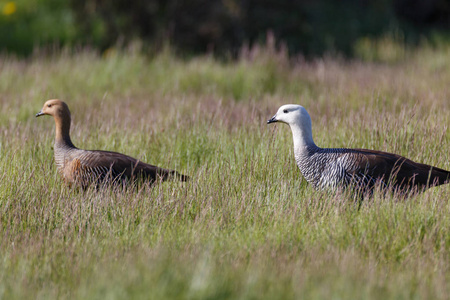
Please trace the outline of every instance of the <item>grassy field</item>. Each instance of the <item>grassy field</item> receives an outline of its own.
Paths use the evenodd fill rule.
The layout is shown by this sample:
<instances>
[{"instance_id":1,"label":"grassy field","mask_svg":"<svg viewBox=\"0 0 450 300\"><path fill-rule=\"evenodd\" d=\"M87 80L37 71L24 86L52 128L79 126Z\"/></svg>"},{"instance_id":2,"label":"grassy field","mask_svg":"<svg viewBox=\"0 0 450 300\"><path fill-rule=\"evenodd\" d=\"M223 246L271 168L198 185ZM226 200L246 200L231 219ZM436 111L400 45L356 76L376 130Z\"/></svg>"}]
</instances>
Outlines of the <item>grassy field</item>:
<instances>
[{"instance_id":1,"label":"grassy field","mask_svg":"<svg viewBox=\"0 0 450 300\"><path fill-rule=\"evenodd\" d=\"M89 51L21 60L3 56L0 62L0 299L448 299L450 291L450 186L446 185L406 199L391 196L366 199L359 210L349 197L314 191L302 178L294 160L290 129L282 124L267 126L266 122L282 104L295 103L304 105L311 114L316 144L323 147L361 147L398 153L415 160L450 170L450 49L423 49L394 64L377 64L326 58L312 62L288 61L284 55L266 49L228 65L207 56L182 62L168 52L150 58L133 52L121 53L110 51L103 57ZM46 99L59 98L67 102L72 112L72 141L80 148L119 151L153 164L175 169L192 177L188 183L169 182L120 192L110 190L82 192L65 186L56 172L53 157L54 122L50 117L34 118Z\"/></svg>"}]
</instances>

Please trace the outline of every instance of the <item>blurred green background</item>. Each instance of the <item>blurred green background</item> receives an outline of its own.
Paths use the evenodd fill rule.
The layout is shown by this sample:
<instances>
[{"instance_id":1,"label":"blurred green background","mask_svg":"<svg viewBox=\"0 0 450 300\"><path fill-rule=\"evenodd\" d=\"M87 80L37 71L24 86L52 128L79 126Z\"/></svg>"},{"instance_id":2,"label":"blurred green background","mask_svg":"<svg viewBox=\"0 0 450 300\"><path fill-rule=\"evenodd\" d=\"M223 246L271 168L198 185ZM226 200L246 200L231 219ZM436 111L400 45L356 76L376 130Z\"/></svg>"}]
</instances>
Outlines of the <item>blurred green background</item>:
<instances>
[{"instance_id":1,"label":"blurred green background","mask_svg":"<svg viewBox=\"0 0 450 300\"><path fill-rule=\"evenodd\" d=\"M135 1L121 0L71 0L67 1L49 0L0 0L0 51L22 55L28 55L38 48L50 49L64 47L93 47L103 51L113 47L123 47L137 41L145 48L157 51L168 45L180 54L189 56L198 54L211 53L224 57L238 57L242 51L256 44L265 43L269 32L277 43L277 47L285 47L290 54L301 54L307 57L333 54L370 59L384 58L380 48L393 47L414 47L420 44L438 45L449 41L450 17L450 0L375 0L371 1L355 0L336 1L332 0L189 0L139 0Z\"/></svg>"}]
</instances>

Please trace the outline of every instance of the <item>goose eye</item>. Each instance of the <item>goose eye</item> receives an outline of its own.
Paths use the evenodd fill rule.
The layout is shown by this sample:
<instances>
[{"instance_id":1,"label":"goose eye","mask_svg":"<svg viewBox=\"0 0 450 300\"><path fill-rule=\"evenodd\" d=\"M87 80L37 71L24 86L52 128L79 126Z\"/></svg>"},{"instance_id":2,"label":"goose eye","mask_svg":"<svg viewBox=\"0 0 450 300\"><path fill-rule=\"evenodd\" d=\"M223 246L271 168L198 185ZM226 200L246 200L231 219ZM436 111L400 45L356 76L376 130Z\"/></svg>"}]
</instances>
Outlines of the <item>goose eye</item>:
<instances>
[{"instance_id":1,"label":"goose eye","mask_svg":"<svg viewBox=\"0 0 450 300\"><path fill-rule=\"evenodd\" d=\"M287 114L288 112L289 111L285 109L284 111L283 109L283 113Z\"/></svg>"},{"instance_id":2,"label":"goose eye","mask_svg":"<svg viewBox=\"0 0 450 300\"><path fill-rule=\"evenodd\" d=\"M50 108L52 105L53 104L50 104L46 105Z\"/></svg>"}]
</instances>

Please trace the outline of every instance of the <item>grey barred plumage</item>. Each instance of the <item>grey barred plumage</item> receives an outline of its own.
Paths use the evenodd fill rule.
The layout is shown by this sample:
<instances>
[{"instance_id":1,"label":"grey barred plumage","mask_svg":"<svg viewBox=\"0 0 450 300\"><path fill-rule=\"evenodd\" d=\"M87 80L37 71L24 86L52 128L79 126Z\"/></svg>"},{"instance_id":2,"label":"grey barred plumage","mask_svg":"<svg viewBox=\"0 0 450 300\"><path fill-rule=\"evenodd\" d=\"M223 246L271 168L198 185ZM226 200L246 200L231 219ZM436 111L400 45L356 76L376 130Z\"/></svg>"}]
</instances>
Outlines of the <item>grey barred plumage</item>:
<instances>
[{"instance_id":1,"label":"grey barred plumage","mask_svg":"<svg viewBox=\"0 0 450 300\"><path fill-rule=\"evenodd\" d=\"M442 169L419 163L414 162L399 155L378 151L363 149L329 148L320 148L313 142L311 119L306 109L299 105L285 105L280 107L276 115L267 122L284 122L290 126L293 136L295 160L304 178L317 189L342 189L350 186L364 192L372 191L377 184L385 188L392 188L398 190L424 190L429 187L447 183L450 181L450 172Z\"/></svg>"},{"instance_id":2,"label":"grey barred plumage","mask_svg":"<svg viewBox=\"0 0 450 300\"><path fill-rule=\"evenodd\" d=\"M308 147L307 151L295 154L295 160L306 180L312 184L316 189L337 188L341 186L346 186L350 185L357 186L373 186L378 182L384 186L388 185L382 178L378 180L370 175L370 165L368 162L363 170L355 171L360 165L360 160L364 158L361 154L351 149L339 148L321 148L317 147Z\"/></svg>"},{"instance_id":3,"label":"grey barred plumage","mask_svg":"<svg viewBox=\"0 0 450 300\"><path fill-rule=\"evenodd\" d=\"M55 163L59 172L65 181L85 188L92 184L97 185L105 183L106 184L125 183L139 177L151 182L159 179L164 181L170 177L176 177L185 182L189 178L175 171L161 168L140 161L128 156L114 152L94 150L87 150L79 149L73 145L69 135L71 118L68 106L63 102L56 99L46 101L43 108L36 116L46 115L50 115L54 117L56 126L54 150Z\"/></svg>"}]
</instances>

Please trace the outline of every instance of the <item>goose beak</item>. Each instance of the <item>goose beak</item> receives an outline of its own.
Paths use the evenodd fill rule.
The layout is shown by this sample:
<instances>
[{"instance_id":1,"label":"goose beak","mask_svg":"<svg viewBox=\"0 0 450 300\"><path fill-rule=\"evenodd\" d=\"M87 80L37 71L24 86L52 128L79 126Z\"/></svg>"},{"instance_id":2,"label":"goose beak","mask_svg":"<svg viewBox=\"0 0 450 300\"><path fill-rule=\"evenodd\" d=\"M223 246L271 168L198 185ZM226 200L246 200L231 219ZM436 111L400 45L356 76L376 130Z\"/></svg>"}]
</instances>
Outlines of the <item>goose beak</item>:
<instances>
[{"instance_id":1,"label":"goose beak","mask_svg":"<svg viewBox=\"0 0 450 300\"><path fill-rule=\"evenodd\" d=\"M41 111L43 110L40 111L34 116L37 117L44 115L45 114Z\"/></svg>"},{"instance_id":2,"label":"goose beak","mask_svg":"<svg viewBox=\"0 0 450 300\"><path fill-rule=\"evenodd\" d=\"M278 122L277 118L276 120L276 115L274 116L266 122L268 123L266 124L275 123L273 122Z\"/></svg>"}]
</instances>

